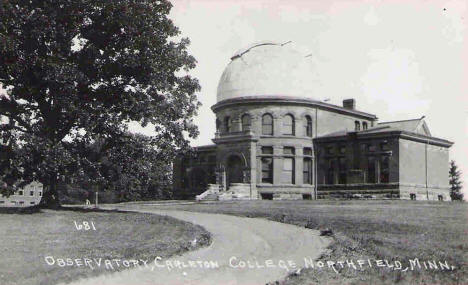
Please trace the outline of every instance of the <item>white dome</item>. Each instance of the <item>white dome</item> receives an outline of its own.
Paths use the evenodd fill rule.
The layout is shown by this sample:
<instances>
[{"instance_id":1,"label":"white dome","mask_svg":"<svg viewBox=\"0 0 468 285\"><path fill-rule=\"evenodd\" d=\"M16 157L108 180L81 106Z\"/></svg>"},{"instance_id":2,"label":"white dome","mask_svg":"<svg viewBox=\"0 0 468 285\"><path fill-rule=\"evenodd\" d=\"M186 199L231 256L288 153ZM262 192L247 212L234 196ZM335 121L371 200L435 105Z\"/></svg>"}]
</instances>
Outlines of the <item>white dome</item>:
<instances>
[{"instance_id":1,"label":"white dome","mask_svg":"<svg viewBox=\"0 0 468 285\"><path fill-rule=\"evenodd\" d=\"M254 44L235 53L222 75L217 88L217 102L241 97L260 96L274 96L276 95L290 97L313 98L313 90L314 74L312 70L311 58L301 53L293 48L290 42L282 44L270 42L263 42Z\"/></svg>"}]
</instances>

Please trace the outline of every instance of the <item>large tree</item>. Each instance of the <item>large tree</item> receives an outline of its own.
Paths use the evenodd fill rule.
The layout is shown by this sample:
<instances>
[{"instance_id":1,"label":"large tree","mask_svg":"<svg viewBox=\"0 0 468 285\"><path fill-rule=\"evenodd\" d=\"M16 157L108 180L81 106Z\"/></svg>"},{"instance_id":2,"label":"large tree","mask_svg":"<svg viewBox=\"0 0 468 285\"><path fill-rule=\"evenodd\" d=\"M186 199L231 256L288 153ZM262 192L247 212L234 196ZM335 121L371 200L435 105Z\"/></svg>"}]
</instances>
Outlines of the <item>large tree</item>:
<instances>
[{"instance_id":1,"label":"large tree","mask_svg":"<svg viewBox=\"0 0 468 285\"><path fill-rule=\"evenodd\" d=\"M450 191L450 195L452 200L463 200L463 193L461 192L462 186L462 182L460 181L461 171L459 171L457 165L456 165L454 160L450 161L449 177Z\"/></svg>"},{"instance_id":2,"label":"large tree","mask_svg":"<svg viewBox=\"0 0 468 285\"><path fill-rule=\"evenodd\" d=\"M90 147L100 143L99 151L107 154L119 152L111 149L120 148L125 141L118 139L125 135L130 121L154 125L155 134L151 139L152 147L162 155L173 156L177 150L188 147L187 137L196 137L198 131L192 120L198 108L195 92L200 88L197 80L187 74L195 65L196 61L187 51L188 39L180 37L178 29L167 16L172 6L167 0L117 0L107 1L85 0L46 0L40 1L4 0L0 6L0 82L8 92L0 98L0 114L3 118L0 127L1 144L0 179L8 184L5 193L20 181L40 180L46 187L45 201L53 205L58 203L57 178L66 175L70 176L86 173L88 177L102 182L108 179L102 172L102 160L97 158Z\"/></svg>"}]
</instances>

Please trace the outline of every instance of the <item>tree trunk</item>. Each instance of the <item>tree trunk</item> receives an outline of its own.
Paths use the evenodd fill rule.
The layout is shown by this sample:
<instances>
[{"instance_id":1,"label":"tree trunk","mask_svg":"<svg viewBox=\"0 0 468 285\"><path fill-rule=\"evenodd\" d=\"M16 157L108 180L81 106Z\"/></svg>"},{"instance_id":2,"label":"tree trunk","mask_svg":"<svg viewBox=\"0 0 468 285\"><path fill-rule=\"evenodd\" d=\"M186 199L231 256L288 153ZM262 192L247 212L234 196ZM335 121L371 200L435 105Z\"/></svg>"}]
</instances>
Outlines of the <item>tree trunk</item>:
<instances>
[{"instance_id":1,"label":"tree trunk","mask_svg":"<svg viewBox=\"0 0 468 285\"><path fill-rule=\"evenodd\" d=\"M57 209L61 207L59 199L59 194L57 188L57 180L55 179L50 179L50 184L46 186L46 190L41 201L41 204L45 206L46 208Z\"/></svg>"}]
</instances>

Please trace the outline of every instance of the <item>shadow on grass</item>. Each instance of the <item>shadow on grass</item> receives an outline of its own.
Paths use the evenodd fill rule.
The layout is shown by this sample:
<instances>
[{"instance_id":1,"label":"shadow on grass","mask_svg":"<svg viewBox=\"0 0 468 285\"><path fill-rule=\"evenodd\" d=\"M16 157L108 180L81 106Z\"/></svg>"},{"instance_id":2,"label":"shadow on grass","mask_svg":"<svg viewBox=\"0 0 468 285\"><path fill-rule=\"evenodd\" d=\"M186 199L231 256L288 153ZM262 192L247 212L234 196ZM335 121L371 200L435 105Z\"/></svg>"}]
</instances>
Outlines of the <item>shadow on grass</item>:
<instances>
[{"instance_id":1,"label":"shadow on grass","mask_svg":"<svg viewBox=\"0 0 468 285\"><path fill-rule=\"evenodd\" d=\"M88 208L75 206L69 206L71 207L66 206L68 207L61 207L57 209L53 209L59 211L69 211L86 213L91 212L97 212L116 213L136 213L131 211L126 211L114 209L106 209L91 207Z\"/></svg>"},{"instance_id":2,"label":"shadow on grass","mask_svg":"<svg viewBox=\"0 0 468 285\"><path fill-rule=\"evenodd\" d=\"M40 207L42 206L33 206L29 207L0 207L0 214L31 214L40 213L42 208Z\"/></svg>"},{"instance_id":3,"label":"shadow on grass","mask_svg":"<svg viewBox=\"0 0 468 285\"><path fill-rule=\"evenodd\" d=\"M114 209L105 209L90 207L91 208L77 207L68 207L50 208L46 206L42 205L35 205L37 206L23 207L0 207L0 214L32 214L41 213L43 209L45 210L64 211L68 211L85 213L94 212L119 213L135 213L131 211L125 211Z\"/></svg>"}]
</instances>

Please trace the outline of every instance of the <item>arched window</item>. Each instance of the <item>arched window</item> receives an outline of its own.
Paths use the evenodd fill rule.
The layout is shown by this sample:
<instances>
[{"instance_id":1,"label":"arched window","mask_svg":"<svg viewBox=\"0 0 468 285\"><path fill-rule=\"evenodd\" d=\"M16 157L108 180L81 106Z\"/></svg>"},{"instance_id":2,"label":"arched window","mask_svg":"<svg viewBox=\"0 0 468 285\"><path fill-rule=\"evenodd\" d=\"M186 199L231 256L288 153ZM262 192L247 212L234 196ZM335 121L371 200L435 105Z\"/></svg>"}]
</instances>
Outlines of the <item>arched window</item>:
<instances>
[{"instance_id":1,"label":"arched window","mask_svg":"<svg viewBox=\"0 0 468 285\"><path fill-rule=\"evenodd\" d=\"M251 124L251 120L250 115L246 114L245 114L241 117L242 127L242 131L245 131L250 129Z\"/></svg>"},{"instance_id":2,"label":"arched window","mask_svg":"<svg viewBox=\"0 0 468 285\"><path fill-rule=\"evenodd\" d=\"M227 117L225 117L224 122L225 132L228 133L231 131L231 120L229 116Z\"/></svg>"},{"instance_id":3,"label":"arched window","mask_svg":"<svg viewBox=\"0 0 468 285\"><path fill-rule=\"evenodd\" d=\"M359 121L355 121L355 131L360 131L360 122Z\"/></svg>"},{"instance_id":4,"label":"arched window","mask_svg":"<svg viewBox=\"0 0 468 285\"><path fill-rule=\"evenodd\" d=\"M273 119L272 115L268 114L264 114L262 117L262 134L265 135L273 135Z\"/></svg>"},{"instance_id":5,"label":"arched window","mask_svg":"<svg viewBox=\"0 0 468 285\"><path fill-rule=\"evenodd\" d=\"M308 137L312 137L312 121L311 117L307 115L305 118L306 119L305 126L305 135Z\"/></svg>"},{"instance_id":6,"label":"arched window","mask_svg":"<svg viewBox=\"0 0 468 285\"><path fill-rule=\"evenodd\" d=\"M288 135L294 135L295 131L295 125L294 118L292 115L288 114L289 115L284 116L283 121L283 134Z\"/></svg>"},{"instance_id":7,"label":"arched window","mask_svg":"<svg viewBox=\"0 0 468 285\"><path fill-rule=\"evenodd\" d=\"M367 130L368 129L368 125L367 122L363 122L362 125L363 130Z\"/></svg>"}]
</instances>

